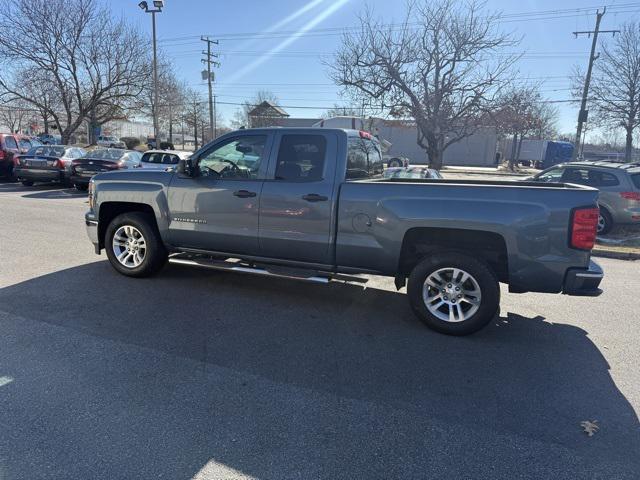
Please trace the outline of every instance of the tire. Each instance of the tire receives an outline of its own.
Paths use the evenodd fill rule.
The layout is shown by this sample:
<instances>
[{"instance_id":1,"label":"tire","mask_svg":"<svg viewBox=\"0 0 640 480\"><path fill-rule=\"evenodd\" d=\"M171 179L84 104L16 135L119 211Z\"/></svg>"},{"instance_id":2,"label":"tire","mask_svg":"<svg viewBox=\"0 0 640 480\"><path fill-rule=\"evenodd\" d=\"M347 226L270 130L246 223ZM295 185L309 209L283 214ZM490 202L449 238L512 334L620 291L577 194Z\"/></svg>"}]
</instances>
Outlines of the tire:
<instances>
[{"instance_id":1,"label":"tire","mask_svg":"<svg viewBox=\"0 0 640 480\"><path fill-rule=\"evenodd\" d=\"M6 177L8 181L9 182L14 183L18 181L17 177L15 175L14 171L14 167L13 165L9 165L6 171Z\"/></svg>"},{"instance_id":2,"label":"tire","mask_svg":"<svg viewBox=\"0 0 640 480\"><path fill-rule=\"evenodd\" d=\"M119 215L107 226L105 237L105 247L110 264L120 273L124 275L137 278L150 276L156 274L166 263L168 256L167 252L161 240L155 223L149 214L138 212L132 212Z\"/></svg>"},{"instance_id":3,"label":"tire","mask_svg":"<svg viewBox=\"0 0 640 480\"><path fill-rule=\"evenodd\" d=\"M600 206L600 212L598 221L597 234L600 235L605 235L609 233L612 229L614 225L614 222L612 217L608 210Z\"/></svg>"},{"instance_id":4,"label":"tire","mask_svg":"<svg viewBox=\"0 0 640 480\"><path fill-rule=\"evenodd\" d=\"M440 333L458 336L468 335L476 332L486 326L498 313L500 300L500 288L495 274L486 263L459 251L449 251L433 253L418 263L410 274L407 291L411 307L418 318L428 327ZM435 281L436 273L443 282ZM429 298L431 307L426 306ZM441 287L436 289L436 284Z\"/></svg>"},{"instance_id":5,"label":"tire","mask_svg":"<svg viewBox=\"0 0 640 480\"><path fill-rule=\"evenodd\" d=\"M80 191L87 191L88 189L88 184L75 183L74 185L77 190Z\"/></svg>"},{"instance_id":6,"label":"tire","mask_svg":"<svg viewBox=\"0 0 640 480\"><path fill-rule=\"evenodd\" d=\"M23 186L28 187L30 187L34 185L34 182L29 180L24 180L21 182Z\"/></svg>"}]
</instances>

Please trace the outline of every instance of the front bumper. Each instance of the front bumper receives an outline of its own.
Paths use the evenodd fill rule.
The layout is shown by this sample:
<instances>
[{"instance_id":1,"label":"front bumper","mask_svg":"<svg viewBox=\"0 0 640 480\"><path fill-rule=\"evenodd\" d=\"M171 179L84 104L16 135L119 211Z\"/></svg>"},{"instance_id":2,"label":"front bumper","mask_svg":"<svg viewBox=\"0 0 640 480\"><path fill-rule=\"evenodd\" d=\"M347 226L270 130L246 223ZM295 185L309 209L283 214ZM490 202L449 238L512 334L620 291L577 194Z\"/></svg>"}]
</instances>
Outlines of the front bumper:
<instances>
[{"instance_id":1,"label":"front bumper","mask_svg":"<svg viewBox=\"0 0 640 480\"><path fill-rule=\"evenodd\" d=\"M98 234L98 219L92 209L85 214L85 223L88 237L93 244L96 254L100 254L100 248Z\"/></svg>"},{"instance_id":2,"label":"front bumper","mask_svg":"<svg viewBox=\"0 0 640 480\"><path fill-rule=\"evenodd\" d=\"M567 271L565 278L563 292L565 294L575 296L599 296L602 292L599 285L603 278L604 273L601 267L595 262L591 260L588 268L572 268Z\"/></svg>"}]
</instances>

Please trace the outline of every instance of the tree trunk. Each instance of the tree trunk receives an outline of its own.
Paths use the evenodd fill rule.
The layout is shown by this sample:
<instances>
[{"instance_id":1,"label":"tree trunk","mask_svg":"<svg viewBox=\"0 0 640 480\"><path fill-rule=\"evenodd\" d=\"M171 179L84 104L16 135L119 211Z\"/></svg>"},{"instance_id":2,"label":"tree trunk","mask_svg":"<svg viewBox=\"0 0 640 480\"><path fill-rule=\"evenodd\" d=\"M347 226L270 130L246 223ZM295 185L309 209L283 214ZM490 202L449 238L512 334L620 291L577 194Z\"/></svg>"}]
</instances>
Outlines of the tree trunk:
<instances>
[{"instance_id":1,"label":"tree trunk","mask_svg":"<svg viewBox=\"0 0 640 480\"><path fill-rule=\"evenodd\" d=\"M631 162L633 143L633 128L626 126L628 127L625 127L626 132L625 155L625 162Z\"/></svg>"},{"instance_id":2,"label":"tree trunk","mask_svg":"<svg viewBox=\"0 0 640 480\"><path fill-rule=\"evenodd\" d=\"M511 153L508 164L508 169L512 171L514 171L517 163L517 149L518 135L519 134L515 133L512 140L511 151Z\"/></svg>"},{"instance_id":3,"label":"tree trunk","mask_svg":"<svg viewBox=\"0 0 640 480\"><path fill-rule=\"evenodd\" d=\"M195 150L198 150L198 136L197 117L194 117L194 142Z\"/></svg>"},{"instance_id":4,"label":"tree trunk","mask_svg":"<svg viewBox=\"0 0 640 480\"><path fill-rule=\"evenodd\" d=\"M443 163L443 153L441 150L434 148L428 148L429 163L429 167L438 171L442 169Z\"/></svg>"},{"instance_id":5,"label":"tree trunk","mask_svg":"<svg viewBox=\"0 0 640 480\"><path fill-rule=\"evenodd\" d=\"M518 143L516 155L516 166L519 162L519 159L521 151L522 144L524 139L524 135L521 134L519 138Z\"/></svg>"},{"instance_id":6,"label":"tree trunk","mask_svg":"<svg viewBox=\"0 0 640 480\"><path fill-rule=\"evenodd\" d=\"M43 115L44 131L45 134L49 134L49 125L48 116L45 115L44 117Z\"/></svg>"}]
</instances>

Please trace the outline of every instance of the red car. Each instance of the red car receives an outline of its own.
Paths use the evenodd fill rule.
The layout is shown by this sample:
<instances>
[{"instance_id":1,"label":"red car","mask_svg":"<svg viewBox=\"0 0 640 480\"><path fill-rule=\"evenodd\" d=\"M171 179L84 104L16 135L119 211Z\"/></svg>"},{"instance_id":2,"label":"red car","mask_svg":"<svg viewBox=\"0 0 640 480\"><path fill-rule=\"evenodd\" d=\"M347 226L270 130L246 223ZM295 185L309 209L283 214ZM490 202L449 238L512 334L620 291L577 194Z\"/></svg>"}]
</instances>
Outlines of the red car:
<instances>
[{"instance_id":1,"label":"red car","mask_svg":"<svg viewBox=\"0 0 640 480\"><path fill-rule=\"evenodd\" d=\"M20 140L23 139L23 135L10 134L0 134L0 175L4 176L12 181L16 180L14 173L15 161L14 156L21 154L21 149ZM24 144L24 139L22 143Z\"/></svg>"}]
</instances>

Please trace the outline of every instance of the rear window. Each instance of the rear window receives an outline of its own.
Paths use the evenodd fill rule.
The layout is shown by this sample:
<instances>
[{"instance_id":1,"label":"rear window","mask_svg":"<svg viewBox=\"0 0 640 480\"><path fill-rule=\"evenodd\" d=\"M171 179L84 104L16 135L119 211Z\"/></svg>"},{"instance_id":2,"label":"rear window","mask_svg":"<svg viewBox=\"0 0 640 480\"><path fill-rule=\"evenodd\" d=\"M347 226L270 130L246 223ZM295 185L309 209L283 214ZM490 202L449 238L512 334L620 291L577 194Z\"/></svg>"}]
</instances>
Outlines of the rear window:
<instances>
[{"instance_id":1,"label":"rear window","mask_svg":"<svg viewBox=\"0 0 640 480\"><path fill-rule=\"evenodd\" d=\"M376 142L367 138L353 137L349 137L348 144L347 166L346 179L361 179L370 178L382 175L383 171L383 164L381 152Z\"/></svg>"},{"instance_id":2,"label":"rear window","mask_svg":"<svg viewBox=\"0 0 640 480\"><path fill-rule=\"evenodd\" d=\"M171 165L175 165L179 163L179 158L177 155L168 153L155 152L153 153L145 153L142 158L142 162L147 163L154 164Z\"/></svg>"},{"instance_id":3,"label":"rear window","mask_svg":"<svg viewBox=\"0 0 640 480\"><path fill-rule=\"evenodd\" d=\"M39 146L31 148L26 155L35 156L45 156L61 158L64 154L64 147L49 146L43 145L44 146Z\"/></svg>"},{"instance_id":4,"label":"rear window","mask_svg":"<svg viewBox=\"0 0 640 480\"><path fill-rule=\"evenodd\" d=\"M5 136L4 139L5 147L8 148L13 149L17 149L18 147L14 137L10 136Z\"/></svg>"},{"instance_id":5,"label":"rear window","mask_svg":"<svg viewBox=\"0 0 640 480\"><path fill-rule=\"evenodd\" d=\"M636 188L640 189L640 173L636 174L631 175L631 179L633 183Z\"/></svg>"},{"instance_id":6,"label":"rear window","mask_svg":"<svg viewBox=\"0 0 640 480\"><path fill-rule=\"evenodd\" d=\"M87 154L87 158L95 159L100 160L108 160L112 161L119 160L127 153L125 150L117 149L98 149L92 151Z\"/></svg>"}]
</instances>

